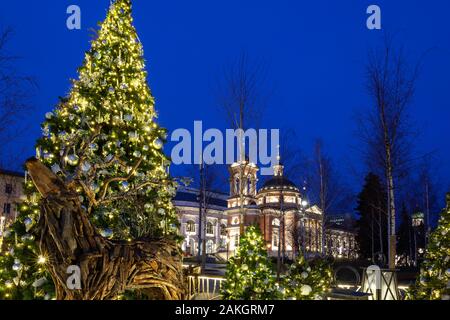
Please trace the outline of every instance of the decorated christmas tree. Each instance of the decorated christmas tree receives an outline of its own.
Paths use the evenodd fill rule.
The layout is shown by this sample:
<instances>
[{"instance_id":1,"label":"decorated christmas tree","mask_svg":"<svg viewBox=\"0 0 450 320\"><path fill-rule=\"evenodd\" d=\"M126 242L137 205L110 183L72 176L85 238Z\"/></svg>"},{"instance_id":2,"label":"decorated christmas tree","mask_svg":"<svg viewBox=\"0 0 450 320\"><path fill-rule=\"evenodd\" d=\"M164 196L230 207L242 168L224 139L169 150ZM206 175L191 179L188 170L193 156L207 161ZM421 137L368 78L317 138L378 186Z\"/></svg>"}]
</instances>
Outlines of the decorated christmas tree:
<instances>
[{"instance_id":1,"label":"decorated christmas tree","mask_svg":"<svg viewBox=\"0 0 450 320\"><path fill-rule=\"evenodd\" d=\"M176 189L168 174L169 161L162 151L167 132L155 122L157 116L154 106L154 100L147 82L142 45L133 26L130 0L118 0L112 3L108 13L79 70L79 79L74 80L69 95L63 99L54 111L46 114L42 127L43 135L38 141L36 147L36 158L62 180L68 189L77 193L79 203L97 232L110 241L130 242L136 239L151 239L171 236L177 234L177 217L171 201ZM53 262L49 252L42 252L39 236L35 231L41 212L41 196L29 177L25 184L27 199L20 207L20 215L5 236L7 254L0 259L0 298L25 299L53 298L52 279L48 273L48 264Z\"/></svg>"},{"instance_id":2,"label":"decorated christmas tree","mask_svg":"<svg viewBox=\"0 0 450 320\"><path fill-rule=\"evenodd\" d=\"M304 300L314 300L323 299L324 294L328 291L331 285L332 277L332 269L329 263L322 259L317 259L309 263L301 254L296 261L291 266L286 277L285 276L283 284L285 292L285 298L289 299Z\"/></svg>"},{"instance_id":3,"label":"decorated christmas tree","mask_svg":"<svg viewBox=\"0 0 450 320\"><path fill-rule=\"evenodd\" d=\"M431 235L426 251L425 259L421 266L421 271L415 287L413 287L409 294L409 298L421 300L436 300L441 299L450 300L450 194L447 194L447 207L443 211L440 218L438 226Z\"/></svg>"},{"instance_id":4,"label":"decorated christmas tree","mask_svg":"<svg viewBox=\"0 0 450 320\"><path fill-rule=\"evenodd\" d=\"M229 260L226 271L226 281L223 283L221 293L223 299L230 300L260 300L273 299L277 297L279 293L275 284L275 279L268 258L264 240L258 227L251 226L246 229L245 233L240 239L240 243L235 256Z\"/></svg>"}]
</instances>

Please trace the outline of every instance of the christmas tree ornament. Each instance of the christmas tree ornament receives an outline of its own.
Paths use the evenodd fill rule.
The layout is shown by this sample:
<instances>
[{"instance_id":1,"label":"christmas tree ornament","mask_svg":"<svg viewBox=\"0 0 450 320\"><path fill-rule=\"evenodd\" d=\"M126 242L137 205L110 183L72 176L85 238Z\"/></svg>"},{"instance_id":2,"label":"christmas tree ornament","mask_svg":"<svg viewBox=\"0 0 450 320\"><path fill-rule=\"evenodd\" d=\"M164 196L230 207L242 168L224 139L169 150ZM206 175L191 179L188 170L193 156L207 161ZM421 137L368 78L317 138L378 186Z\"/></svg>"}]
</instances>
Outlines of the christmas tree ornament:
<instances>
[{"instance_id":1,"label":"christmas tree ornament","mask_svg":"<svg viewBox=\"0 0 450 320\"><path fill-rule=\"evenodd\" d=\"M160 149L163 147L163 143L161 139L157 138L159 139L155 139L153 143L154 147L159 150Z\"/></svg>"},{"instance_id":2,"label":"christmas tree ornament","mask_svg":"<svg viewBox=\"0 0 450 320\"><path fill-rule=\"evenodd\" d=\"M90 163L86 161L84 161L81 166L82 171L86 173L89 172L92 167Z\"/></svg>"},{"instance_id":3,"label":"christmas tree ornament","mask_svg":"<svg viewBox=\"0 0 450 320\"><path fill-rule=\"evenodd\" d=\"M128 134L131 141L136 141L134 140L138 139L138 135L137 132L133 131L134 132L129 132L129 134Z\"/></svg>"},{"instance_id":4,"label":"christmas tree ornament","mask_svg":"<svg viewBox=\"0 0 450 320\"><path fill-rule=\"evenodd\" d=\"M100 233L103 237L108 238L112 237L113 233L114 232L110 229L109 228L105 229L102 229L100 232Z\"/></svg>"},{"instance_id":5,"label":"christmas tree ornament","mask_svg":"<svg viewBox=\"0 0 450 320\"><path fill-rule=\"evenodd\" d=\"M130 188L130 184L126 181L122 181L121 183L120 181L119 187L121 190L125 192L129 190Z\"/></svg>"},{"instance_id":6,"label":"christmas tree ornament","mask_svg":"<svg viewBox=\"0 0 450 320\"><path fill-rule=\"evenodd\" d=\"M72 166L76 166L78 163L79 159L78 155L74 154L71 154L67 156L67 163Z\"/></svg>"},{"instance_id":7,"label":"christmas tree ornament","mask_svg":"<svg viewBox=\"0 0 450 320\"><path fill-rule=\"evenodd\" d=\"M98 149L98 144L94 143L90 143L89 146L90 150L93 152L97 151Z\"/></svg>"},{"instance_id":8,"label":"christmas tree ornament","mask_svg":"<svg viewBox=\"0 0 450 320\"><path fill-rule=\"evenodd\" d=\"M306 296L311 294L312 290L312 288L308 285L303 285L300 290L302 295Z\"/></svg>"},{"instance_id":9,"label":"christmas tree ornament","mask_svg":"<svg viewBox=\"0 0 450 320\"><path fill-rule=\"evenodd\" d=\"M112 154L108 154L105 159L105 162L110 162L114 157Z\"/></svg>"},{"instance_id":10,"label":"christmas tree ornament","mask_svg":"<svg viewBox=\"0 0 450 320\"><path fill-rule=\"evenodd\" d=\"M52 172L56 174L57 174L62 171L59 165L59 164L56 163L52 165L51 168Z\"/></svg>"},{"instance_id":11,"label":"christmas tree ornament","mask_svg":"<svg viewBox=\"0 0 450 320\"><path fill-rule=\"evenodd\" d=\"M12 267L13 270L16 271L20 271L22 268L22 263L21 265L20 260L17 259L16 258Z\"/></svg>"},{"instance_id":12,"label":"christmas tree ornament","mask_svg":"<svg viewBox=\"0 0 450 320\"><path fill-rule=\"evenodd\" d=\"M91 188L92 192L97 193L100 191L100 187L97 185L99 184L93 183L90 185L90 190Z\"/></svg>"},{"instance_id":13,"label":"christmas tree ornament","mask_svg":"<svg viewBox=\"0 0 450 320\"><path fill-rule=\"evenodd\" d=\"M139 158L141 156L141 152L139 151L134 151L133 156L137 158Z\"/></svg>"}]
</instances>

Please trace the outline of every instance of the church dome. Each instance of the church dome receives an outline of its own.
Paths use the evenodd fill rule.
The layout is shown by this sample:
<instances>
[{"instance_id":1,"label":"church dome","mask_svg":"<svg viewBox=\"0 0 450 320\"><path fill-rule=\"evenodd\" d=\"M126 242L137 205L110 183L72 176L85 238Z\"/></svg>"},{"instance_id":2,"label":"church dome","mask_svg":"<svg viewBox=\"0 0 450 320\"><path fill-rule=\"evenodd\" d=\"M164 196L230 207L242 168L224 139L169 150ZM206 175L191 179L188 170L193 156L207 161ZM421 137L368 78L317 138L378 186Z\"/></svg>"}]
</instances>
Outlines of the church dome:
<instances>
[{"instance_id":1,"label":"church dome","mask_svg":"<svg viewBox=\"0 0 450 320\"><path fill-rule=\"evenodd\" d=\"M285 190L299 191L298 187L290 180L283 176L273 176L273 177L265 182L262 187L260 191L269 190L273 189L280 190L280 189Z\"/></svg>"}]
</instances>

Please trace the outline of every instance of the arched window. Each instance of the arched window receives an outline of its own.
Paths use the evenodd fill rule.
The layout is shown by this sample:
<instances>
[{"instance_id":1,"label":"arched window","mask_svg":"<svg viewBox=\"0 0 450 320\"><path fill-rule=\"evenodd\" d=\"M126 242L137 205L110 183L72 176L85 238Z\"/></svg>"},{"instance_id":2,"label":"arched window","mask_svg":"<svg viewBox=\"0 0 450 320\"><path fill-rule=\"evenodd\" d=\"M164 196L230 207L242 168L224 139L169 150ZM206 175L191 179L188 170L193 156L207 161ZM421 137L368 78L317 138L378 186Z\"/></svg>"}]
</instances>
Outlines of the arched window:
<instances>
[{"instance_id":1,"label":"arched window","mask_svg":"<svg viewBox=\"0 0 450 320\"><path fill-rule=\"evenodd\" d=\"M279 241L279 237L278 230L273 230L272 233L272 248L278 248Z\"/></svg>"},{"instance_id":2,"label":"arched window","mask_svg":"<svg viewBox=\"0 0 450 320\"><path fill-rule=\"evenodd\" d=\"M280 220L276 218L272 220L272 226L279 227L280 225Z\"/></svg>"},{"instance_id":3,"label":"arched window","mask_svg":"<svg viewBox=\"0 0 450 320\"><path fill-rule=\"evenodd\" d=\"M206 234L210 235L214 235L214 226L211 222L207 222L206 229Z\"/></svg>"},{"instance_id":4,"label":"arched window","mask_svg":"<svg viewBox=\"0 0 450 320\"><path fill-rule=\"evenodd\" d=\"M235 180L235 194L239 194L240 192L240 181L238 177L236 177Z\"/></svg>"},{"instance_id":5,"label":"arched window","mask_svg":"<svg viewBox=\"0 0 450 320\"><path fill-rule=\"evenodd\" d=\"M227 236L227 226L225 224L221 224L220 227L220 232L221 236Z\"/></svg>"},{"instance_id":6,"label":"arched window","mask_svg":"<svg viewBox=\"0 0 450 320\"><path fill-rule=\"evenodd\" d=\"M195 222L191 220L190 220L186 222L186 232L189 233L194 233L196 232L195 227Z\"/></svg>"},{"instance_id":7,"label":"arched window","mask_svg":"<svg viewBox=\"0 0 450 320\"><path fill-rule=\"evenodd\" d=\"M252 181L251 176L248 176L247 179L247 194L251 194L253 190L252 189Z\"/></svg>"}]
</instances>

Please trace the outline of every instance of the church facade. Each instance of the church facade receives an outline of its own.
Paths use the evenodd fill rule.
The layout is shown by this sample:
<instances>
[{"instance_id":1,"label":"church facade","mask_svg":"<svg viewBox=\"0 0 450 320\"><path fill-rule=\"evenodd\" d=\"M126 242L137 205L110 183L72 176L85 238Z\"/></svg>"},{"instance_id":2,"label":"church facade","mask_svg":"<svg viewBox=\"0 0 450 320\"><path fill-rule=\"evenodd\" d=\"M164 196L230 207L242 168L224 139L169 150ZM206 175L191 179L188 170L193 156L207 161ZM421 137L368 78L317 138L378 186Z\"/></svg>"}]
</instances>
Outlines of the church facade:
<instances>
[{"instance_id":1,"label":"church facade","mask_svg":"<svg viewBox=\"0 0 450 320\"><path fill-rule=\"evenodd\" d=\"M229 167L229 194L224 194L209 192L205 195L207 199L206 214L202 215L202 230L199 230L200 214L198 189L180 188L174 200L179 215L181 232L184 238L182 247L185 255L194 256L199 253L199 231L205 240L205 249L207 254L218 254L225 258L231 257L239 246L239 237L245 230L247 226L256 224L260 227L266 244L268 254L272 256L282 255L292 257L300 253L308 255L318 254L325 252L337 258L343 257L352 259L357 257L357 248L354 231L329 228L323 229L324 219L322 212L319 207L308 203L297 186L284 175L283 165L279 163L273 167L273 176L266 181L258 191L257 187L258 174L258 167L254 164L247 161L241 161L233 164ZM325 231L325 237L321 236Z\"/></svg>"}]
</instances>

